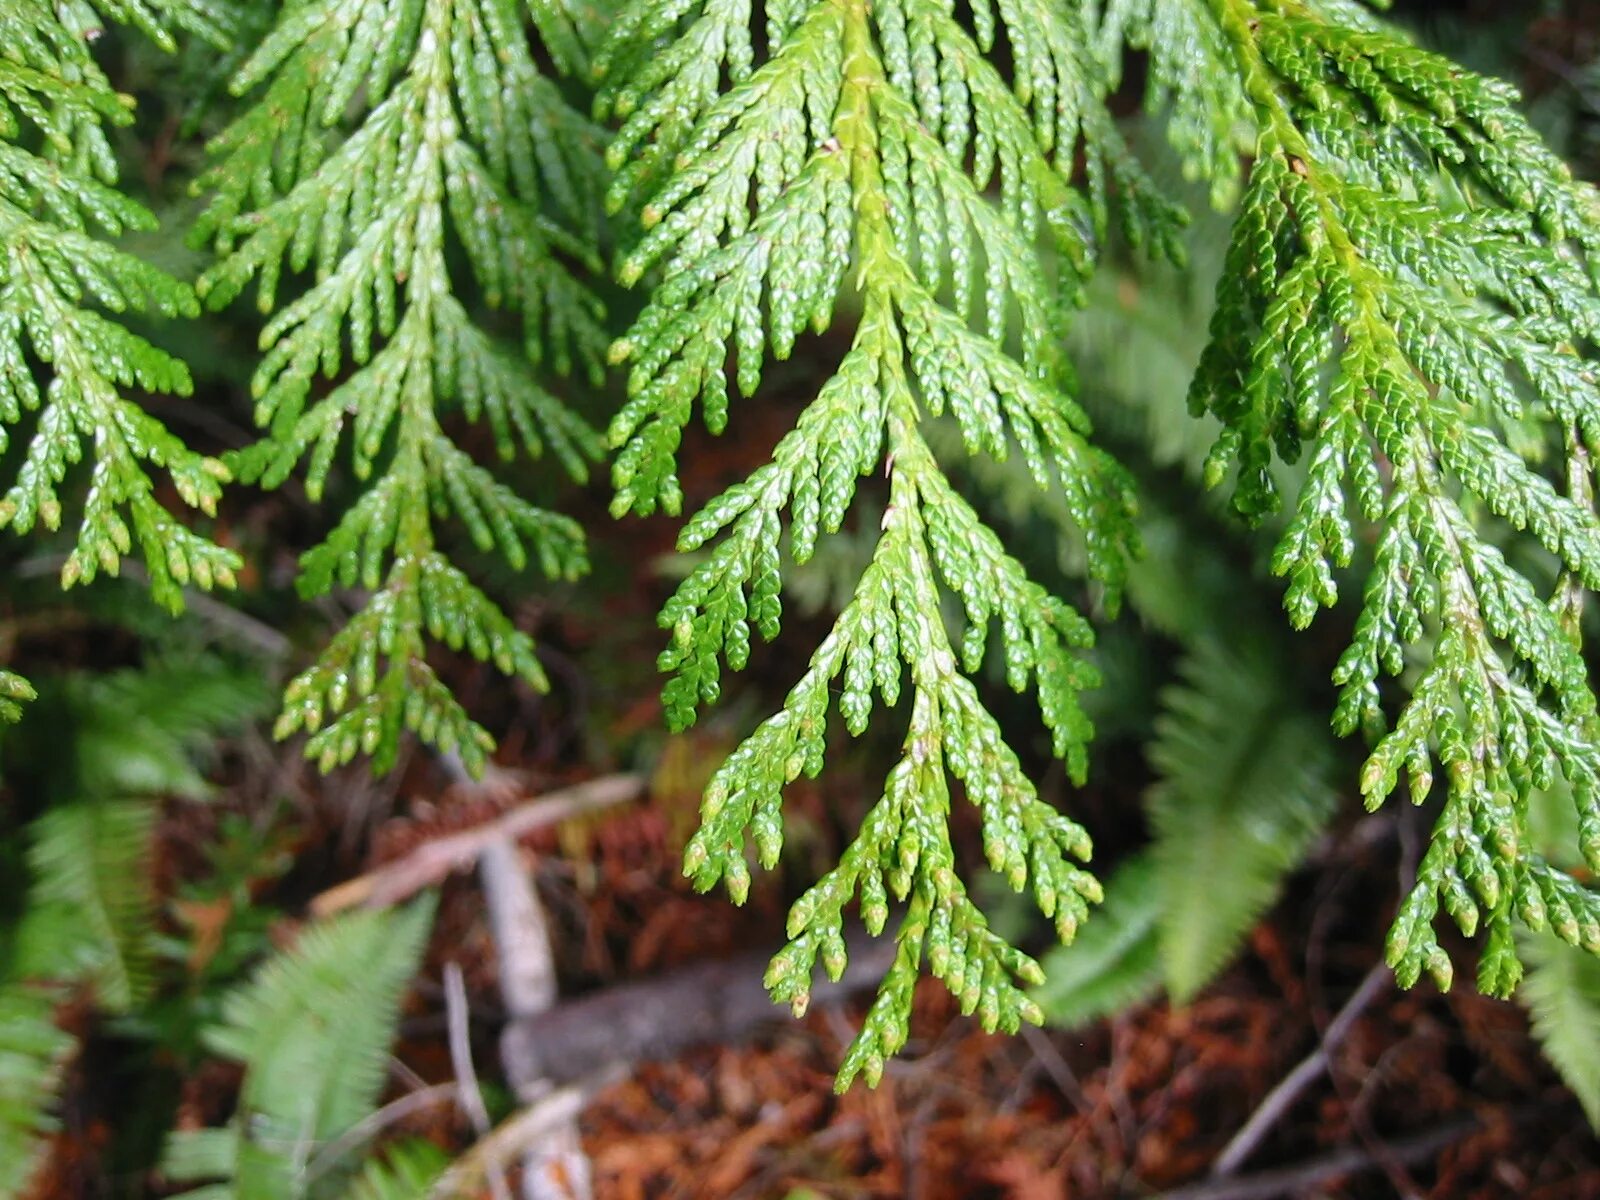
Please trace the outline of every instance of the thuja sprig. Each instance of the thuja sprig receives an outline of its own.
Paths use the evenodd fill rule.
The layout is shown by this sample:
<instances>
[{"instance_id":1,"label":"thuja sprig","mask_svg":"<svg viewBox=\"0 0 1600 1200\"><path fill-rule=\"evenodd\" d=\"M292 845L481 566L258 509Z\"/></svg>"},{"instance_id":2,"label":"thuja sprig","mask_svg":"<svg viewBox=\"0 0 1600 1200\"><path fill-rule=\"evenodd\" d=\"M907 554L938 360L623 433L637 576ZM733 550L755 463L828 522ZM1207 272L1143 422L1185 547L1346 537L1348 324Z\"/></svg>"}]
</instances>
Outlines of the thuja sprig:
<instances>
[{"instance_id":1,"label":"thuja sprig","mask_svg":"<svg viewBox=\"0 0 1600 1200\"><path fill-rule=\"evenodd\" d=\"M14 723L22 718L22 705L35 699L37 694L30 683L25 679L9 671L0 670L0 722Z\"/></svg>"},{"instance_id":2,"label":"thuja sprig","mask_svg":"<svg viewBox=\"0 0 1600 1200\"><path fill-rule=\"evenodd\" d=\"M1085 25L1093 31L1095 49L1112 88L1121 83L1129 50L1146 55L1145 108L1153 116L1164 116L1167 137L1180 156L1187 176L1208 181L1212 200L1220 208L1235 202L1243 157L1249 150L1256 120L1234 63L1227 37L1211 11L1208 0L1089 0L1083 5Z\"/></svg>"},{"instance_id":3,"label":"thuja sprig","mask_svg":"<svg viewBox=\"0 0 1600 1200\"><path fill-rule=\"evenodd\" d=\"M128 99L114 92L88 50L95 11L84 6L0 5L0 280L0 450L27 413L34 427L15 479L0 499L0 524L20 532L61 527L72 499L60 492L80 477L72 468L88 459L88 486L72 547L61 570L64 586L119 572L123 557L136 551L144 559L155 599L174 612L181 610L183 586L232 586L238 557L177 521L158 501L156 472L162 472L183 503L211 516L228 473L217 460L194 452L128 394L134 390L188 395L193 386L185 365L115 320L122 312L191 317L197 309L190 287L110 243L127 230L154 228L153 215L114 189L116 170L105 127L133 119ZM222 29L199 6L107 5L108 16L136 25L171 49L165 20L219 37Z\"/></svg>"},{"instance_id":4,"label":"thuja sprig","mask_svg":"<svg viewBox=\"0 0 1600 1200\"><path fill-rule=\"evenodd\" d=\"M551 452L570 476L582 479L601 442L580 417L536 381L533 367L600 380L604 350L600 306L578 273L598 269L594 215L600 187L600 136L537 65L535 42L563 72L583 63L588 10L551 0L318 0L289 8L240 72L236 91L265 90L212 147L219 160L198 184L213 195L195 235L215 240L223 257L200 281L207 302L224 306L254 279L263 311L275 308L282 270L314 272L314 283L266 324L254 389L265 438L235 459L242 479L277 487L305 457L307 492L319 497L346 437L353 472L367 487L325 541L302 557L301 591L310 597L340 586L368 589L363 608L287 691L278 734L309 731L308 752L327 767L367 752L380 767L392 762L403 728L477 766L494 744L442 684L426 657L430 642L444 642L537 687L545 684L532 641L439 547L437 522L453 514L482 551L497 551L517 570L531 559L553 578L571 579L586 568L583 541L575 522L531 505L460 447L441 420L450 408L490 426L502 460ZM474 298L520 315L521 345L503 345L473 313ZM465 250L466 271L450 271L451 237ZM317 373L340 380L325 396L311 396Z\"/></svg>"},{"instance_id":5,"label":"thuja sprig","mask_svg":"<svg viewBox=\"0 0 1600 1200\"><path fill-rule=\"evenodd\" d=\"M1041 487L1061 487L1089 545L1091 568L1113 596L1133 540L1129 486L1120 468L1087 441L1087 420L1067 393L1057 329L1092 252L1085 209L1066 179L1085 128L1076 105L1093 91L1071 21L1038 5L999 7L1019 69L1009 82L988 56L998 28L986 4L969 30L946 5L925 0L846 0L766 5L769 56L757 65L743 7L711 0L703 5L631 5L601 58L608 110L626 117L613 151L615 204L639 192L646 231L622 267L626 281L657 270L661 283L612 357L629 365L629 401L612 425L617 513L680 509L674 453L696 401L714 432L730 420L726 359L742 396L757 391L766 354L787 358L807 328L826 329L846 288L858 295L861 315L847 354L764 467L711 502L683 528L679 546L707 552L664 609L667 716L680 729L720 693L721 669L745 666L753 634L774 638L781 620L783 531L797 563L846 521L860 477L885 471L890 495L872 564L781 709L736 749L710 782L685 869L702 889L723 881L737 900L748 891L747 839L768 868L782 851L782 789L822 768L831 708L853 735L865 731L875 703L910 707L903 756L842 859L790 912L790 939L766 977L774 996L804 1008L817 959L835 978L844 967L843 909L856 898L872 931L885 928L891 902L903 902L897 959L839 1077L875 1079L905 1039L910 990L925 962L991 1030L1039 1017L1021 986L1039 978L1036 964L993 933L959 877L947 825L955 782L981 811L988 862L1019 891L1026 889L1069 939L1100 889L1074 861L1089 854L1085 831L1041 800L972 682L996 622L1008 683L1035 692L1056 751L1081 780L1091 728L1076 698L1095 676L1080 654L1092 637L1083 617L1035 583L949 483L921 431L929 420L953 419L970 454L1022 454ZM963 630L953 638L940 605L945 594L958 600ZM1172 229L1169 210L1146 208L1150 228ZM1053 284L1044 265L1052 257L1065 268Z\"/></svg>"},{"instance_id":6,"label":"thuja sprig","mask_svg":"<svg viewBox=\"0 0 1600 1200\"><path fill-rule=\"evenodd\" d=\"M1354 559L1361 519L1376 527L1376 545L1353 641L1338 667L1337 729L1379 735L1361 781L1369 806L1379 805L1406 777L1413 802L1422 803L1440 766L1446 793L1431 843L1389 938L1389 960L1405 984L1425 970L1447 987L1452 969L1431 925L1441 904L1465 933L1487 930L1478 982L1487 991L1506 995L1519 979L1512 918L1600 953L1600 898L1536 854L1527 829L1528 792L1565 775L1578 810L1583 855L1600 870L1600 759L1593 694L1576 637L1575 607L1600 581L1600 525L1593 508L1588 459L1600 430L1600 391L1588 353L1600 328L1600 224L1591 192L1576 185L1515 109L1515 93L1376 28L1330 21L1321 6L1296 0L1212 0L1261 132L1192 400L1226 425L1207 468L1213 482L1235 473L1234 506L1257 517L1281 503L1271 460L1307 456L1309 468L1273 565L1288 580L1287 609L1299 627L1338 597L1334 572ZM1483 528L1485 516L1532 534L1566 572L1554 589L1512 567ZM1382 704L1381 678L1407 670L1412 649L1433 641L1392 724ZM1554 482L1538 469L1541 456L1565 456L1568 466Z\"/></svg>"}]
</instances>

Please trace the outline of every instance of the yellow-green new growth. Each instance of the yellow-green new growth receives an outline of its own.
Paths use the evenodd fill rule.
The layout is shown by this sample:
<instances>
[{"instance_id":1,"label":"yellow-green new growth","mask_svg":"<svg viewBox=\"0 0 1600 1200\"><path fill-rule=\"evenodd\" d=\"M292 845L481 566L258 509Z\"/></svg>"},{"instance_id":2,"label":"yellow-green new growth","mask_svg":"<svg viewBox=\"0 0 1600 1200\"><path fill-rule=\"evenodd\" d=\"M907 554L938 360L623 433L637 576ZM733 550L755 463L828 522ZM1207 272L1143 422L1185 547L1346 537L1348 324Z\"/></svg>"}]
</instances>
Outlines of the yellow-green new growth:
<instances>
[{"instance_id":1,"label":"yellow-green new growth","mask_svg":"<svg viewBox=\"0 0 1600 1200\"><path fill-rule=\"evenodd\" d=\"M753 631L770 640L781 621L781 532L798 563L847 519L859 478L884 472L890 490L876 552L849 603L778 714L759 727L712 779L685 866L700 888L724 879L737 900L748 889L747 836L764 866L774 866L782 845L781 793L790 781L822 770L829 710L836 704L851 734L865 731L875 702L910 701L903 757L844 857L790 912L789 941L767 975L774 997L804 1008L816 960L836 977L844 968L843 910L858 897L870 931L883 932L891 901L904 903L899 954L840 1076L874 1079L906 1039L910 991L925 962L991 1030L1039 1018L1023 987L1038 980L1037 964L993 933L961 882L947 824L954 780L982 813L988 861L1019 891L1027 888L1069 939L1100 888L1073 860L1088 856L1088 835L1041 800L974 685L995 622L1009 685L1035 693L1055 750L1081 780L1091 728L1076 699L1095 674L1079 655L1092 639L1085 619L1034 582L948 481L923 432L931 421L953 420L969 454L1023 455L1040 487L1063 487L1088 545L1093 571L1113 596L1132 537L1130 485L1119 468L1087 440L1087 420L1070 398L1058 331L1088 262L1104 205L1079 198L1068 181L1082 136L1101 177L1124 171L1123 152L1096 102L1096 65L1076 20L1029 5L977 6L976 29L964 28L946 5L920 0L827 0L767 7L769 56L757 65L741 5L630 6L600 60L610 110L627 118L613 147L614 203L640 192L646 231L623 265L625 281L659 269L661 283L615 356L630 365L629 401L612 425L618 512L680 509L674 454L696 400L713 432L729 422L726 357L742 395L757 391L766 352L786 359L806 330L827 328L846 289L858 294L862 314L846 357L763 468L713 501L684 527L681 549L712 548L665 608L668 719L680 729L720 693L721 666L744 667ZM1128 190L1129 228L1170 241L1174 215ZM1019 66L1009 81L992 59L1002 26ZM964 631L952 638L941 608L946 595L958 601ZM722 69L734 86L717 94Z\"/></svg>"}]
</instances>

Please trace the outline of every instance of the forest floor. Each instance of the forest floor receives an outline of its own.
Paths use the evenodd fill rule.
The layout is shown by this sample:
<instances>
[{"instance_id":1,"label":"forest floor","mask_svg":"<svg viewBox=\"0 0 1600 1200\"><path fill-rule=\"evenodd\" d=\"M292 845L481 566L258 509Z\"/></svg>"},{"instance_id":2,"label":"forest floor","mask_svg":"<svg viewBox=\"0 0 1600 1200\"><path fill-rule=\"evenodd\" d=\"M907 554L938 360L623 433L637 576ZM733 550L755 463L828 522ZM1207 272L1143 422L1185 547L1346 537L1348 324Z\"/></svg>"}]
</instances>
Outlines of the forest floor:
<instances>
[{"instance_id":1,"label":"forest floor","mask_svg":"<svg viewBox=\"0 0 1600 1200\"><path fill-rule=\"evenodd\" d=\"M1145 1004L1085 1029L988 1037L930 980L918 990L912 1041L878 1086L834 1094L833 1076L871 993L816 1007L802 1021L774 1008L770 1022L642 1063L590 1094L578 1123L599 1200L839 1197L1040 1200L1245 1200L1254 1197L1600 1200L1600 1143L1533 1043L1522 1008L1479 996L1466 980L1445 996L1426 983L1402 992L1378 962L1402 867L1424 833L1410 812L1344 819L1292 882L1237 961L1191 1005ZM564 1006L750 951L772 950L787 902L832 860L875 787L869 754L844 758L820 783L796 785L785 800L790 837L784 868L759 880L745 909L691 890L678 868L706 774L752 714L744 709L667 740L647 681L671 525L658 521L625 524L589 587L608 602L527 608L556 685L550 698L494 690L469 671L454 683L490 727L504 730L501 788L454 782L419 755L381 783L354 767L322 780L255 729L225 759L216 800L171 805L161 831L167 899L203 959L208 928L230 914L174 907L173 898L222 818L293 802L282 823L291 867L256 890L255 898L281 914L269 937L288 944L319 895L596 772L648 765L647 798L527 835L517 844L544 902ZM466 870L446 879L428 960L406 1012L389 1101L454 1079L441 980L451 962L463 971L470 1000L469 1042L496 1109L512 1108L498 1064L505 1014L499 997L497 951L478 880ZM160 1175L113 1181L104 1164L130 1101L117 1087L114 1038L80 1062L65 1122L35 1199L166 1195ZM1140 767L1111 757L1087 791L1067 797L1112 860L1139 840ZM225 1122L237 1095L236 1070L211 1061L177 1079L167 1115L188 1127ZM754 414L741 439L694 445L695 491L707 493L741 474L765 446ZM472 1126L454 1103L414 1107L385 1131L420 1133L455 1151L471 1142ZM666 1043L689 1016L661 983L627 993ZM748 674L757 681L792 678L798 665L772 655ZM760 984L757 963L736 972L746 995ZM975 825L957 822L963 854L977 844ZM764 435L774 439L787 417L774 411Z\"/></svg>"},{"instance_id":2,"label":"forest floor","mask_svg":"<svg viewBox=\"0 0 1600 1200\"><path fill-rule=\"evenodd\" d=\"M835 1095L832 1079L871 992L815 1008L800 1022L775 1007L771 1021L632 1068L588 1098L579 1125L599 1200L855 1197L1230 1200L1265 1197L1600 1200L1600 1143L1533 1043L1522 1008L1479 996L1466 980L1445 996L1426 983L1402 992L1378 961L1402 866L1426 832L1407 814L1346 818L1252 935L1244 954L1190 1006L1148 1003L1085 1029L988 1037L930 980L919 989L911 1044L878 1086ZM580 1004L624 983L656 980L743 952L772 948L786 903L829 862L874 786L849 759L818 784L797 784L786 801L791 846L783 871L759 879L746 908L691 890L678 869L706 772L734 735L717 721L673 740L659 737L659 707L592 666L596 638L614 651L616 678L637 678L657 636L652 619L665 587L652 566L669 547L669 525L635 522L601 569L633 578L596 585L608 604L549 618L531 611L557 682L553 701L526 696L489 722L514 730L500 756L514 787L451 783L420 756L382 785L351 769L321 782L264 741L233 766L278 762L281 776L225 791L219 804L174 807L162 835L177 875L220 810L261 804L287 782L300 791L294 867L262 896L287 915L273 939L287 942L315 896L451 835L476 828L596 769L653 761L647 798L528 835L518 845L539 886L565 1003ZM454 1077L438 982L449 962L462 968L471 1000L471 1040L481 1075L495 1082L501 1012L494 941L478 880L462 871L445 882L430 954L403 1028L390 1100ZM62 1156L41 1197L111 1194L85 1182L115 1102L87 1094L61 1138ZM1110 763L1087 793L1074 796L1111 852L1138 840L1138 770ZM181 1082L178 1123L213 1123L227 1118L238 1077L213 1064ZM394 1125L459 1149L472 1131L454 1104L428 1106ZM671 991L642 987L628 1000L668 1043L689 1017ZM762 439L746 437L719 469L716 442L694 448L701 491L737 474ZM795 664L777 663L754 677L790 678ZM758 988L759 963L729 986ZM969 852L977 829L957 825Z\"/></svg>"},{"instance_id":3,"label":"forest floor","mask_svg":"<svg viewBox=\"0 0 1600 1200\"><path fill-rule=\"evenodd\" d=\"M1360 829L1296 879L1287 896L1256 929L1239 961L1190 1006L1148 1003L1081 1030L986 1036L933 981L919 989L911 1044L878 1086L833 1094L833 1074L864 1012L865 997L816 1006L801 1022L775 1007L769 1021L660 1060L640 1062L590 1097L579 1123L599 1200L860 1197L1092 1200L1154 1196L1199 1200L1293 1197L1567 1200L1600 1199L1600 1148L1579 1107L1541 1058L1520 1007L1480 996L1467 983L1445 996L1426 983L1402 992L1375 958L1394 889L1395 840ZM669 1045L679 1024L704 1016L669 987L672 978L750 947L769 945L782 920L780 887L759 888L747 910L689 891L679 876L672 806L644 802L526 838L571 1006L586 1004L631 980L620 1019L652 1029ZM479 1073L494 1076L499 1027L495 947L476 880L464 873L446 883L430 955L404 1027L391 1099L453 1078L436 989L448 961L466 971ZM401 859L440 836L496 818L505 806L467 786L381 823L374 862ZM393 1126L460 1148L472 1132L454 1105L436 1105ZM200 1074L185 1087L190 1116L212 1122L226 1113L235 1079L226 1072ZM1212 1173L1253 1115L1259 1130L1227 1176ZM592 1042L599 1068L616 1026L577 1033L577 1056ZM730 987L758 988L759 965L741 962ZM813 792L800 797L800 810L822 802Z\"/></svg>"}]
</instances>

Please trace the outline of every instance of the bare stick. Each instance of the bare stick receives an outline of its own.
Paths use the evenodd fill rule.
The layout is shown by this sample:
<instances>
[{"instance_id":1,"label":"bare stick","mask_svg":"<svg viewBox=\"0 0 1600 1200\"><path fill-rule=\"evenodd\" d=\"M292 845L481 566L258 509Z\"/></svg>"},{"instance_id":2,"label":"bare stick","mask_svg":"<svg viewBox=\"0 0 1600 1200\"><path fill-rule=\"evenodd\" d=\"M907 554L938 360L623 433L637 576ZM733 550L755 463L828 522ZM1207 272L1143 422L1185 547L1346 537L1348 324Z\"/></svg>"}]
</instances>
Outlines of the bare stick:
<instances>
[{"instance_id":1,"label":"bare stick","mask_svg":"<svg viewBox=\"0 0 1600 1200\"><path fill-rule=\"evenodd\" d=\"M481 1092L472 1057L468 1008L464 982L459 965L452 961L446 965L444 978L450 1049L453 1070L457 1081L459 1104L480 1137L487 1136L492 1126ZM510 1200L510 1191L503 1172L496 1167L488 1171L488 1181L494 1200Z\"/></svg>"},{"instance_id":2,"label":"bare stick","mask_svg":"<svg viewBox=\"0 0 1600 1200\"><path fill-rule=\"evenodd\" d=\"M487 823L425 843L403 857L318 895L311 903L311 913L320 918L355 906L382 907L395 904L473 864L490 844L503 840L511 840L583 814L635 800L645 791L645 780L639 776L619 773L551 792L532 800Z\"/></svg>"},{"instance_id":3,"label":"bare stick","mask_svg":"<svg viewBox=\"0 0 1600 1200\"><path fill-rule=\"evenodd\" d=\"M514 1020L532 1017L553 1007L559 995L547 923L531 879L511 838L503 837L486 846L481 857L481 873L492 932L499 956L501 989L508 1012ZM523 1155L522 1186L526 1200L587 1200L591 1193L591 1168L580 1141L575 1112L564 1121L553 1123L536 1144L529 1144ZM551 1085L541 1077L527 1074L502 1049L502 1060L510 1083L524 1102L534 1102L547 1093Z\"/></svg>"},{"instance_id":4,"label":"bare stick","mask_svg":"<svg viewBox=\"0 0 1600 1200\"><path fill-rule=\"evenodd\" d=\"M488 845L481 854L480 869L487 899L492 936L498 952L501 991L508 1015L513 1019L535 1015L553 1007L558 997L558 985L548 928L543 909L513 842L503 838Z\"/></svg>"},{"instance_id":5,"label":"bare stick","mask_svg":"<svg viewBox=\"0 0 1600 1200\"><path fill-rule=\"evenodd\" d=\"M543 1098L509 1118L457 1160L435 1186L431 1195L437 1200L474 1193L491 1167L508 1165L532 1145L545 1139L563 1127L571 1125L596 1093L625 1077L626 1071L620 1068L608 1068L594 1073L584 1079L546 1094Z\"/></svg>"},{"instance_id":6,"label":"bare stick","mask_svg":"<svg viewBox=\"0 0 1600 1200\"><path fill-rule=\"evenodd\" d=\"M502 1037L502 1058L509 1076L544 1080L556 1085L583 1077L603 1064L628 1064L674 1056L697 1044L725 1043L748 1036L767 1022L789 1019L790 1009L773 1003L761 979L772 954L769 950L683 967L657 977L613 986L562 1003L543 1013L512 1019ZM853 929L848 937L848 967L838 984L821 977L812 986L812 1005L823 1005L873 987L892 963L897 945L892 939L872 939Z\"/></svg>"},{"instance_id":7,"label":"bare stick","mask_svg":"<svg viewBox=\"0 0 1600 1200\"><path fill-rule=\"evenodd\" d=\"M1376 1154L1358 1147L1347 1147L1293 1166L1226 1179L1214 1179L1195 1185L1161 1193L1155 1200L1276 1200L1280 1197L1296 1196L1337 1177L1375 1169L1382 1165ZM1392 1161L1407 1164L1421 1163L1480 1128L1476 1120L1468 1118L1407 1138L1379 1144L1382 1151Z\"/></svg>"},{"instance_id":8,"label":"bare stick","mask_svg":"<svg viewBox=\"0 0 1600 1200\"><path fill-rule=\"evenodd\" d=\"M189 612L212 625L221 633L275 661L286 659L292 647L290 639L277 630L240 609L231 606L196 588L188 587L183 590L184 605ZM13 571L14 577L27 578L57 573L68 560L64 555L47 555L31 558L18 565ZM137 562L126 560L120 566L118 576L124 581L145 587L150 585L149 573Z\"/></svg>"},{"instance_id":9,"label":"bare stick","mask_svg":"<svg viewBox=\"0 0 1600 1200\"><path fill-rule=\"evenodd\" d=\"M1390 969L1381 962L1373 968L1329 1024L1317 1048L1272 1089L1219 1155L1211 1171L1212 1177L1223 1178L1235 1173L1257 1148L1266 1135L1311 1083L1328 1067L1331 1053L1344 1038L1357 1018L1383 990L1391 977Z\"/></svg>"},{"instance_id":10,"label":"bare stick","mask_svg":"<svg viewBox=\"0 0 1600 1200\"><path fill-rule=\"evenodd\" d=\"M1071 1067L1044 1032L1025 1022L1019 1031L1023 1039L1045 1072L1074 1107L1081 1113L1091 1113L1093 1107Z\"/></svg>"},{"instance_id":11,"label":"bare stick","mask_svg":"<svg viewBox=\"0 0 1600 1200\"><path fill-rule=\"evenodd\" d=\"M324 1145L308 1163L305 1174L308 1181L317 1179L351 1152L380 1134L391 1125L433 1105L452 1101L458 1097L458 1085L452 1082L429 1086L406 1094L376 1110Z\"/></svg>"}]
</instances>

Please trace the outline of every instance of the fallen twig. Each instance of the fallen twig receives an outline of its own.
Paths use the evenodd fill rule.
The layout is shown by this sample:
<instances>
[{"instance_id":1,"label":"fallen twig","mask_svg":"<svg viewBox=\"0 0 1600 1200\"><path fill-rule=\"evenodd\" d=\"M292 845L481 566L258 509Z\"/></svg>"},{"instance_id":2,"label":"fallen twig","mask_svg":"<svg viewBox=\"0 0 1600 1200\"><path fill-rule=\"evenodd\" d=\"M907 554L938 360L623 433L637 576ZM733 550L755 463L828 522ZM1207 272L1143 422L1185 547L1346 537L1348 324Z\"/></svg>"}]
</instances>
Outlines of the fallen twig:
<instances>
[{"instance_id":1,"label":"fallen twig","mask_svg":"<svg viewBox=\"0 0 1600 1200\"><path fill-rule=\"evenodd\" d=\"M452 961L446 965L444 978L450 1054L457 1083L459 1104L480 1138L488 1134L492 1126L482 1095L471 1053L469 1015L464 982L459 965ZM495 1169L488 1171L488 1181L494 1200L510 1200L509 1187L502 1171Z\"/></svg>"},{"instance_id":2,"label":"fallen twig","mask_svg":"<svg viewBox=\"0 0 1600 1200\"><path fill-rule=\"evenodd\" d=\"M1298 1194L1336 1177L1376 1169L1382 1165L1377 1155L1360 1147L1349 1147L1288 1167L1228 1178L1215 1178L1199 1184L1162 1193L1155 1200L1275 1200L1280 1197ZM1407 1138L1381 1143L1381 1151L1392 1160L1409 1165L1425 1160L1480 1128L1476 1119L1468 1118Z\"/></svg>"},{"instance_id":3,"label":"fallen twig","mask_svg":"<svg viewBox=\"0 0 1600 1200\"><path fill-rule=\"evenodd\" d=\"M1029 1024L1023 1024L1019 1032L1022 1038L1046 1074L1080 1114L1091 1114L1093 1107L1071 1067L1044 1032Z\"/></svg>"},{"instance_id":4,"label":"fallen twig","mask_svg":"<svg viewBox=\"0 0 1600 1200\"><path fill-rule=\"evenodd\" d=\"M1219 1179L1234 1174L1258 1147L1266 1135L1312 1081L1328 1067L1331 1053L1345 1037L1357 1018L1383 990L1392 976L1388 967L1380 962L1369 973L1329 1024L1317 1047L1271 1090L1218 1156L1211 1171L1212 1176Z\"/></svg>"},{"instance_id":5,"label":"fallen twig","mask_svg":"<svg viewBox=\"0 0 1600 1200\"><path fill-rule=\"evenodd\" d=\"M275 662L286 659L292 647L290 639L276 629L246 612L221 601L195 587L185 587L182 593L186 610L224 635L255 650L264 657ZM68 560L68 556L51 554L32 557L18 565L12 573L15 578L37 577L57 573ZM124 581L146 588L150 586L149 574L142 565L132 560L123 560L117 574Z\"/></svg>"},{"instance_id":6,"label":"fallen twig","mask_svg":"<svg viewBox=\"0 0 1600 1200\"><path fill-rule=\"evenodd\" d=\"M501 989L508 1013L513 1019L534 1017L553 1006L558 998L558 983L545 915L530 877L511 838L503 836L484 848L480 865L491 930L498 953ZM592 1191L590 1166L581 1144L574 1112L567 1120L552 1123L541 1138L527 1144L522 1157L522 1191L527 1200L587 1200ZM509 1082L523 1102L536 1102L554 1086L508 1053L502 1042L502 1061Z\"/></svg>"},{"instance_id":7,"label":"fallen twig","mask_svg":"<svg viewBox=\"0 0 1600 1200\"><path fill-rule=\"evenodd\" d=\"M501 991L507 1013L514 1019L544 1012L557 1002L559 989L546 919L531 880L512 840L501 837L487 846L481 855L480 868L493 940L498 953Z\"/></svg>"},{"instance_id":8,"label":"fallen twig","mask_svg":"<svg viewBox=\"0 0 1600 1200\"><path fill-rule=\"evenodd\" d=\"M514 1019L503 1034L502 1058L520 1073L560 1083L580 1078L602 1065L625 1065L644 1060L670 1057L695 1044L731 1042L767 1021L787 1015L787 1009L774 1005L761 981L771 952L759 952L721 961L697 964L652 979L611 987L562 1004L540 1014ZM892 939L870 939L863 933L849 937L849 965L838 984L823 979L813 986L813 1003L824 1003L873 986L892 962L896 947Z\"/></svg>"},{"instance_id":9,"label":"fallen twig","mask_svg":"<svg viewBox=\"0 0 1600 1200\"><path fill-rule=\"evenodd\" d=\"M313 915L323 917L355 906L382 907L395 904L477 861L487 847L500 840L514 840L526 834L583 814L635 800L645 791L645 780L638 775L620 774L596 779L544 794L484 824L425 843L404 856L318 895L310 905Z\"/></svg>"},{"instance_id":10,"label":"fallen twig","mask_svg":"<svg viewBox=\"0 0 1600 1200\"><path fill-rule=\"evenodd\" d=\"M338 1164L351 1152L378 1136L391 1125L434 1105L453 1101L459 1096L457 1083L451 1082L428 1086L405 1094L372 1112L321 1147L311 1159L305 1170L306 1181L314 1181Z\"/></svg>"},{"instance_id":11,"label":"fallen twig","mask_svg":"<svg viewBox=\"0 0 1600 1200\"><path fill-rule=\"evenodd\" d=\"M436 1199L476 1194L491 1168L508 1166L530 1147L565 1126L570 1126L595 1094L623 1078L625 1072L619 1069L608 1069L596 1072L582 1080L556 1090L509 1118L459 1158L440 1179L431 1194Z\"/></svg>"}]
</instances>

